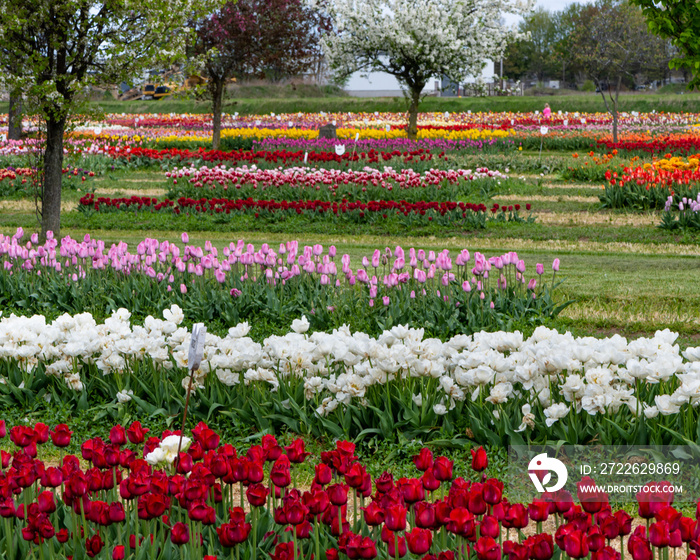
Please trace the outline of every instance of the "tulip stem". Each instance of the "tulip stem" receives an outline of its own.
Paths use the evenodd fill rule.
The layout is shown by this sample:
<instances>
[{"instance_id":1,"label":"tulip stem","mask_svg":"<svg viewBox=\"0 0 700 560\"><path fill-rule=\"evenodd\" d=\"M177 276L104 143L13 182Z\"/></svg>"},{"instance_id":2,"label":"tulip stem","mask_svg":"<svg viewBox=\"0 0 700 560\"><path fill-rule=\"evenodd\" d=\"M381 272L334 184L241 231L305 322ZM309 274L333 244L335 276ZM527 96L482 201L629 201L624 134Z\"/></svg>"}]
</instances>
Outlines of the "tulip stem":
<instances>
[{"instance_id":1,"label":"tulip stem","mask_svg":"<svg viewBox=\"0 0 700 560\"><path fill-rule=\"evenodd\" d=\"M252 551L252 560L256 560L257 544L257 507L251 507L252 521L253 544Z\"/></svg>"},{"instance_id":2,"label":"tulip stem","mask_svg":"<svg viewBox=\"0 0 700 560\"><path fill-rule=\"evenodd\" d=\"M314 535L315 539L316 557L317 560L320 559L320 541L319 528L318 515L314 515Z\"/></svg>"}]
</instances>

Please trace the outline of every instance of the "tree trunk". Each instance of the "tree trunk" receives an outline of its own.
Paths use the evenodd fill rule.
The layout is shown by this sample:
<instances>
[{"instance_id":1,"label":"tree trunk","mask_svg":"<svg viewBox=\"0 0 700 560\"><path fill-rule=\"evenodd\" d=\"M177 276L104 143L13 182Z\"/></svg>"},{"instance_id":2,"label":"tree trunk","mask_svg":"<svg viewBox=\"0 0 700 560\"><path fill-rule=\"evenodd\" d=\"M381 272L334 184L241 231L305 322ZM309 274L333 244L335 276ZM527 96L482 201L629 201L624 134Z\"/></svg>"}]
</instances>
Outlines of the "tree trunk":
<instances>
[{"instance_id":1,"label":"tree trunk","mask_svg":"<svg viewBox=\"0 0 700 560\"><path fill-rule=\"evenodd\" d=\"M220 147L221 123L223 92L224 92L225 80L221 79L215 79L213 85L212 93L213 111L212 150L218 150Z\"/></svg>"},{"instance_id":2,"label":"tree trunk","mask_svg":"<svg viewBox=\"0 0 700 560\"><path fill-rule=\"evenodd\" d=\"M41 202L42 228L42 237L45 238L47 232L52 231L55 238L59 237L60 233L61 192L62 182L63 146L63 138L66 120L62 117L55 120L51 119L46 121L46 145L44 155L44 177L43 196Z\"/></svg>"},{"instance_id":3,"label":"tree trunk","mask_svg":"<svg viewBox=\"0 0 700 560\"><path fill-rule=\"evenodd\" d=\"M409 119L407 133L407 137L412 140L417 140L417 118L420 101L420 97L425 84L418 84L410 90L410 99L408 111L409 115Z\"/></svg>"},{"instance_id":4,"label":"tree trunk","mask_svg":"<svg viewBox=\"0 0 700 560\"><path fill-rule=\"evenodd\" d=\"M8 140L20 140L22 132L22 98L20 93L16 91L11 91L9 99L8 124L8 134L7 136Z\"/></svg>"}]
</instances>

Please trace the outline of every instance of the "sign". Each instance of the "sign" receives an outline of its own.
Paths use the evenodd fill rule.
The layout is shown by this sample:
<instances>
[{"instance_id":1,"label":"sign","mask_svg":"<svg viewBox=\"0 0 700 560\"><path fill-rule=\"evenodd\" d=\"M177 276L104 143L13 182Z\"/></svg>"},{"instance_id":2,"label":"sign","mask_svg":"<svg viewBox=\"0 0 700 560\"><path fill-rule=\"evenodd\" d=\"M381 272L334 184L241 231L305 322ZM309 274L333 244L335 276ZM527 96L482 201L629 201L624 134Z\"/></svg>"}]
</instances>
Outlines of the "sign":
<instances>
[{"instance_id":1,"label":"sign","mask_svg":"<svg viewBox=\"0 0 700 560\"><path fill-rule=\"evenodd\" d=\"M189 350L188 359L188 369L192 372L199 369L203 355L203 352L206 335L206 328L203 323L197 323L193 325Z\"/></svg>"},{"instance_id":2,"label":"sign","mask_svg":"<svg viewBox=\"0 0 700 560\"><path fill-rule=\"evenodd\" d=\"M335 145L335 151L338 156L342 156L345 152L345 145L341 144L337 145Z\"/></svg>"},{"instance_id":3,"label":"sign","mask_svg":"<svg viewBox=\"0 0 700 560\"><path fill-rule=\"evenodd\" d=\"M543 136L547 134L548 132L548 127L544 126L541 126L540 131Z\"/></svg>"}]
</instances>

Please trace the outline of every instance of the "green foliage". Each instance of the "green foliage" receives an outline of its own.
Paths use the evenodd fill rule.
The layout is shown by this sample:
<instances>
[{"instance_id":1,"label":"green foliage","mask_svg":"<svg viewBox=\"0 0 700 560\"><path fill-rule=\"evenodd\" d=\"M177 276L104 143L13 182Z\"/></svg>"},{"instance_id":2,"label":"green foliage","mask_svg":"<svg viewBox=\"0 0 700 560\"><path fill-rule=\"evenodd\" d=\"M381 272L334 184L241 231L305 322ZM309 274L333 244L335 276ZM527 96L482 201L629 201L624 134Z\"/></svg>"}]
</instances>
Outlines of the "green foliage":
<instances>
[{"instance_id":1,"label":"green foliage","mask_svg":"<svg viewBox=\"0 0 700 560\"><path fill-rule=\"evenodd\" d=\"M689 70L693 78L688 86L689 90L700 85L700 45L697 38L700 33L700 12L696 0L629 0L633 4L640 7L648 22L649 30L658 36L669 39L680 53L672 59L670 64L672 68Z\"/></svg>"},{"instance_id":2,"label":"green foliage","mask_svg":"<svg viewBox=\"0 0 700 560\"><path fill-rule=\"evenodd\" d=\"M585 92L595 92L595 85L591 79L586 79L581 87L581 90Z\"/></svg>"}]
</instances>

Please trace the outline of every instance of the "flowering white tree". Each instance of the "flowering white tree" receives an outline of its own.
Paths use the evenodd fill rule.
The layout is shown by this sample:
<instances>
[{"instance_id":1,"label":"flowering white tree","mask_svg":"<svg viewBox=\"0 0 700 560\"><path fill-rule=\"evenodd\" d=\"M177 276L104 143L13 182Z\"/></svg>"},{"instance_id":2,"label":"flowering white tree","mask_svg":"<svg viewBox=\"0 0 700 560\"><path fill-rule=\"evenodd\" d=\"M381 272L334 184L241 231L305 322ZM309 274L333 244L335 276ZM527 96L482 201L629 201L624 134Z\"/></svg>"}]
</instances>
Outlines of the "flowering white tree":
<instances>
[{"instance_id":1,"label":"flowering white tree","mask_svg":"<svg viewBox=\"0 0 700 560\"><path fill-rule=\"evenodd\" d=\"M417 114L423 89L432 76L445 76L457 82L469 75L479 75L486 59L501 58L509 40L517 33L504 25L502 18L503 13L520 14L531 9L534 0L332 0L328 8L334 21L335 33L324 35L322 42L331 70L342 78L358 71L380 71L393 75L405 88L409 104L408 136L415 139L417 132Z\"/></svg>"}]
</instances>

